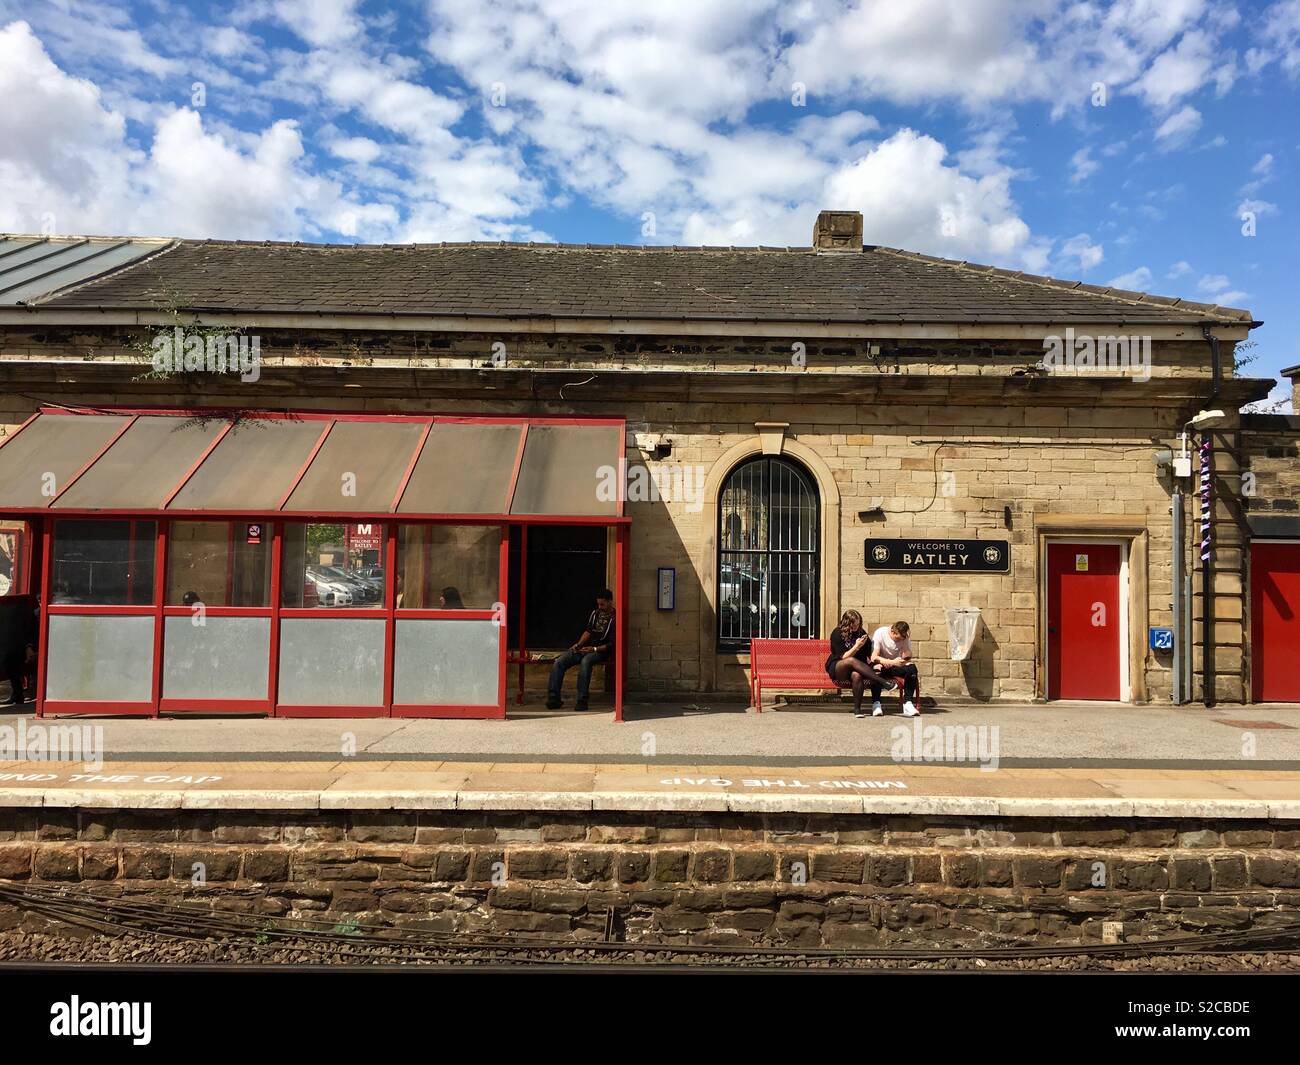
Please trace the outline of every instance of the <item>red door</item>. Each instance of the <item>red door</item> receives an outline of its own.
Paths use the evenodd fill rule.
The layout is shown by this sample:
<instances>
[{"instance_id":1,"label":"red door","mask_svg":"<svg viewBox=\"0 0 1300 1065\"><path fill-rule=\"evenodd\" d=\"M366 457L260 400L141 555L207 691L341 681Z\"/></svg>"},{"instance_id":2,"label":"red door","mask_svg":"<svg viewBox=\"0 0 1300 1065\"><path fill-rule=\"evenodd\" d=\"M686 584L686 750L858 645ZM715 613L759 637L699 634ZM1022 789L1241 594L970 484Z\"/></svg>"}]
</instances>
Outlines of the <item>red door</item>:
<instances>
[{"instance_id":1,"label":"red door","mask_svg":"<svg viewBox=\"0 0 1300 1065\"><path fill-rule=\"evenodd\" d=\"M1258 701L1300 702L1300 671L1296 661L1300 648L1300 543L1253 543L1251 547L1251 601L1253 698Z\"/></svg>"},{"instance_id":2,"label":"red door","mask_svg":"<svg viewBox=\"0 0 1300 1065\"><path fill-rule=\"evenodd\" d=\"M1052 543L1048 545L1048 695L1049 699L1116 700L1121 699L1121 637L1120 586L1121 546L1084 543Z\"/></svg>"}]
</instances>

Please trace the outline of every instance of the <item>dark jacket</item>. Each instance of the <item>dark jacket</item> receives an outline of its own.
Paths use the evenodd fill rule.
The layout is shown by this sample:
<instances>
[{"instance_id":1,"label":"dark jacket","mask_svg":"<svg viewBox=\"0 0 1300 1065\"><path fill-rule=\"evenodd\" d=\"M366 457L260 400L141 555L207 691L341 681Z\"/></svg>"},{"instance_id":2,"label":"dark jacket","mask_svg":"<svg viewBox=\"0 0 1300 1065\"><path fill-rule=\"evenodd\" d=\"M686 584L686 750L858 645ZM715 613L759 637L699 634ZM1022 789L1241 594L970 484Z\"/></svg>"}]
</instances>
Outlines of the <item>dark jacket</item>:
<instances>
[{"instance_id":1,"label":"dark jacket","mask_svg":"<svg viewBox=\"0 0 1300 1065\"><path fill-rule=\"evenodd\" d=\"M859 653L865 661L870 655L869 636L864 629L853 635L846 641L838 626L831 632L830 643L831 652L826 662L826 669L829 676L834 679L834 666L836 662L840 661L845 652L863 635L868 635L868 643Z\"/></svg>"},{"instance_id":2,"label":"dark jacket","mask_svg":"<svg viewBox=\"0 0 1300 1065\"><path fill-rule=\"evenodd\" d=\"M34 650L39 640L40 628L35 596L25 594L0 598L0 657L25 655L26 647L31 646Z\"/></svg>"}]
</instances>

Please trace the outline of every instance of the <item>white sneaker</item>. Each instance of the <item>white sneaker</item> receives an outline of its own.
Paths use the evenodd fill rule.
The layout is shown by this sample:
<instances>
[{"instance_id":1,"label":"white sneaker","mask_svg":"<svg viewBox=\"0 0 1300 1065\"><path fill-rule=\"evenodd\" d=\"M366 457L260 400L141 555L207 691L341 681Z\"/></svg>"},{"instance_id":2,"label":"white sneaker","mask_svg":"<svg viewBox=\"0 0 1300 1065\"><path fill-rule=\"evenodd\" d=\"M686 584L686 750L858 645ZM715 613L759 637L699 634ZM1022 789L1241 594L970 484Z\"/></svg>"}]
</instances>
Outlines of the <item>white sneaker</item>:
<instances>
[{"instance_id":1,"label":"white sneaker","mask_svg":"<svg viewBox=\"0 0 1300 1065\"><path fill-rule=\"evenodd\" d=\"M872 707L872 717L878 717L883 715L883 709L881 703L878 701L874 701Z\"/></svg>"},{"instance_id":2,"label":"white sneaker","mask_svg":"<svg viewBox=\"0 0 1300 1065\"><path fill-rule=\"evenodd\" d=\"M906 717L912 717L919 716L920 712L910 700L904 703L903 714Z\"/></svg>"}]
</instances>

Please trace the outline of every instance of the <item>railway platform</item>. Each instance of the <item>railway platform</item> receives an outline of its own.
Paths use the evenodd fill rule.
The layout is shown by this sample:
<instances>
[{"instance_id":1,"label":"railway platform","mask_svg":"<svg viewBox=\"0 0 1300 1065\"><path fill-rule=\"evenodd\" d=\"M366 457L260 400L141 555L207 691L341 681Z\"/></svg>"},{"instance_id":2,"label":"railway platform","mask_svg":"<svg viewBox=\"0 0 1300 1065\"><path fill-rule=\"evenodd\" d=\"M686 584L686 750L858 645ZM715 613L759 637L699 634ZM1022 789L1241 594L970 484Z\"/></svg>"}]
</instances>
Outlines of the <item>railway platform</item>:
<instances>
[{"instance_id":1,"label":"railway platform","mask_svg":"<svg viewBox=\"0 0 1300 1065\"><path fill-rule=\"evenodd\" d=\"M1236 929L1253 935L1300 922L1300 712L1297 708L961 707L915 719L865 719L814 707L763 715L657 704L637 707L618 725L603 715L527 715L503 721L60 720L0 718L0 743L54 724L90 744L94 757L75 761L33 757L0 761L0 927L47 931L58 898L106 898L162 915L177 906L244 913L267 922L512 937L664 943L861 947L1137 942ZM44 912L22 902L31 891L46 899Z\"/></svg>"}]
</instances>

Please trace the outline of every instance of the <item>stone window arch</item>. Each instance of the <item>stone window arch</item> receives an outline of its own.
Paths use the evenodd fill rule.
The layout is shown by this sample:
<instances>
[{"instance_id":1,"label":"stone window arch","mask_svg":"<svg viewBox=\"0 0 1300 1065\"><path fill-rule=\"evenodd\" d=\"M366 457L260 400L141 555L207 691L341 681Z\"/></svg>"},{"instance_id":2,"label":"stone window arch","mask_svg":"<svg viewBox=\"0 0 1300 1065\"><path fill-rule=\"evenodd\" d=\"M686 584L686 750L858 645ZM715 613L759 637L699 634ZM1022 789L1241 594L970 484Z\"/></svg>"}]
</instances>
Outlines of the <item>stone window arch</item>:
<instances>
[{"instance_id":1,"label":"stone window arch","mask_svg":"<svg viewBox=\"0 0 1300 1065\"><path fill-rule=\"evenodd\" d=\"M752 638L816 638L820 636L822 512L816 480L805 466L785 455L759 454L739 462L727 474L718 497L716 587L717 647L723 651L747 651Z\"/></svg>"}]
</instances>

